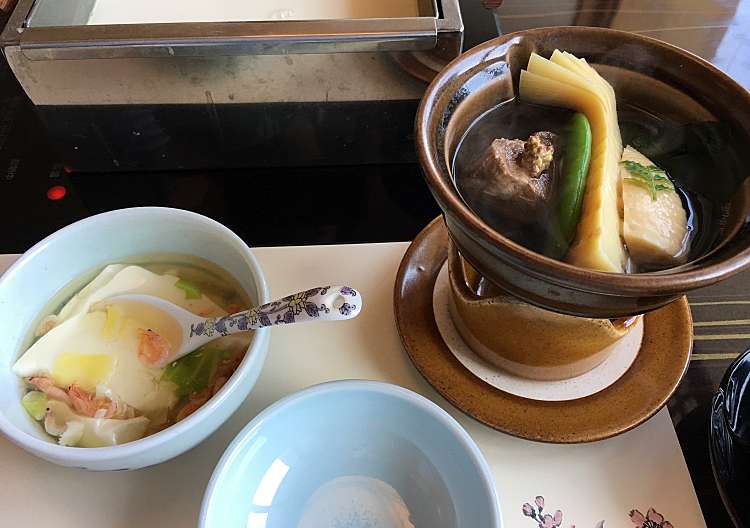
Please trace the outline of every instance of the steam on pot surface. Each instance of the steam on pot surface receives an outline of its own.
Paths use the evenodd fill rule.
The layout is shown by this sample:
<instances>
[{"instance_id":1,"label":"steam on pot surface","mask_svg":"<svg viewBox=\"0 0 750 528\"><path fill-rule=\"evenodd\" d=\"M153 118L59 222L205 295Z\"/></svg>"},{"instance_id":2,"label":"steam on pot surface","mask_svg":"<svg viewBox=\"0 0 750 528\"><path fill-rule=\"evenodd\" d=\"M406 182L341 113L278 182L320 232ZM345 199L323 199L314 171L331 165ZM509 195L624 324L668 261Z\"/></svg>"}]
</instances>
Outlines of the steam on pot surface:
<instances>
[{"instance_id":1,"label":"steam on pot surface","mask_svg":"<svg viewBox=\"0 0 750 528\"><path fill-rule=\"evenodd\" d=\"M517 97L501 103L479 116L468 128L460 142L453 160L452 175L461 198L481 219L500 234L536 252L587 269L614 273L655 271L675 267L703 256L718 243L723 220L736 187L738 170L735 156L731 154L726 127L716 122L678 123L621 99L609 83L583 59L556 49L548 60L534 53L522 73Z\"/></svg>"}]
</instances>

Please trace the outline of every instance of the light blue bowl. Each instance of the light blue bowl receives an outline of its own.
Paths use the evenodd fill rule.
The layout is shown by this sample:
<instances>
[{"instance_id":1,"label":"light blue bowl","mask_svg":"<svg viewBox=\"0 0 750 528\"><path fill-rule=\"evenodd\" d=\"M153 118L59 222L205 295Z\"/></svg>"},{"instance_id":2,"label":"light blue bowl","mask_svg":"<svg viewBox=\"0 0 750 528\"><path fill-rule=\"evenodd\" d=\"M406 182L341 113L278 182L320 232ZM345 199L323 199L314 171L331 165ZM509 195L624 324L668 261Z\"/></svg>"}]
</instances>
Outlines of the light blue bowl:
<instances>
[{"instance_id":1,"label":"light blue bowl","mask_svg":"<svg viewBox=\"0 0 750 528\"><path fill-rule=\"evenodd\" d=\"M479 449L463 428L444 410L418 394L394 385L369 381L338 381L315 386L286 397L263 411L242 430L226 450L211 478L203 500L199 526L206 528L412 528L493 528L502 526L499 504L492 475ZM399 517L412 523L394 521Z\"/></svg>"},{"instance_id":2,"label":"light blue bowl","mask_svg":"<svg viewBox=\"0 0 750 528\"><path fill-rule=\"evenodd\" d=\"M139 440L111 447L81 448L58 445L22 408L23 383L11 370L21 351L29 329L50 300L68 285L85 277L93 278L105 265L122 261L130 257L157 254L185 254L206 259L218 265L237 279L256 305L269 302L268 288L263 272L249 247L232 231L215 221L192 212L166 208L145 207L111 211L84 219L57 231L28 250L0 279L0 431L16 444L39 457L61 465L101 471L135 469L161 463L194 447L221 426L240 406L254 386L263 366L268 348L270 328L255 331L247 352L239 367L224 386L204 405L194 413L172 426Z\"/></svg>"}]
</instances>

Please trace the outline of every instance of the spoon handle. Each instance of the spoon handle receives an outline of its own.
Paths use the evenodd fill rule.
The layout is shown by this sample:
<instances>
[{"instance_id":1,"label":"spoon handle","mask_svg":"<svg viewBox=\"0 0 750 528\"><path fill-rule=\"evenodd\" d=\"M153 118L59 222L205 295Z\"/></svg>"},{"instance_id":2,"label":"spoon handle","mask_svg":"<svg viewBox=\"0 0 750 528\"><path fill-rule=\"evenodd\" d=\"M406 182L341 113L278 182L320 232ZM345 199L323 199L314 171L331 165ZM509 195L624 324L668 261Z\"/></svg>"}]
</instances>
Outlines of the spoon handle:
<instances>
[{"instance_id":1,"label":"spoon handle","mask_svg":"<svg viewBox=\"0 0 750 528\"><path fill-rule=\"evenodd\" d=\"M341 321L355 318L362 309L362 295L356 290L347 286L324 286L310 289L287 296L279 300L244 311L191 324L190 338L210 337L215 338L217 334L225 336L233 333L281 324L290 324L317 321Z\"/></svg>"}]
</instances>

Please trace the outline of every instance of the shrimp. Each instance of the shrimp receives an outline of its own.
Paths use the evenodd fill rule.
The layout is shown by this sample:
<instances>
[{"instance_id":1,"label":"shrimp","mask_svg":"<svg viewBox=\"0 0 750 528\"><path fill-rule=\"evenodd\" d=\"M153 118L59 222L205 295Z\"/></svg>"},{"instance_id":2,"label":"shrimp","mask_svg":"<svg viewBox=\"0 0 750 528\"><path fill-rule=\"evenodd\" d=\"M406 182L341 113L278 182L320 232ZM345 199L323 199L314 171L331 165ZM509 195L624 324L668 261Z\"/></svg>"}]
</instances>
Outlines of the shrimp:
<instances>
[{"instance_id":1,"label":"shrimp","mask_svg":"<svg viewBox=\"0 0 750 528\"><path fill-rule=\"evenodd\" d=\"M209 388L208 388L198 392L194 392L189 395L188 401L180 410L175 417L175 421L179 421L185 418L194 412L209 400L212 394Z\"/></svg>"},{"instance_id":2,"label":"shrimp","mask_svg":"<svg viewBox=\"0 0 750 528\"><path fill-rule=\"evenodd\" d=\"M121 404L109 398L95 398L92 394L85 391L74 383L66 390L55 385L49 377L37 376L26 380L29 385L45 393L49 398L60 401L73 408L75 412L83 416L98 418L127 418L134 414L131 407Z\"/></svg>"},{"instance_id":3,"label":"shrimp","mask_svg":"<svg viewBox=\"0 0 750 528\"><path fill-rule=\"evenodd\" d=\"M118 405L115 401L109 400L98 401L98 406L93 417L96 418L123 418Z\"/></svg>"},{"instance_id":4,"label":"shrimp","mask_svg":"<svg viewBox=\"0 0 750 528\"><path fill-rule=\"evenodd\" d=\"M71 400L65 390L56 386L50 378L42 376L28 378L26 381L29 385L45 393L49 398L60 401L69 405L71 405Z\"/></svg>"},{"instance_id":5,"label":"shrimp","mask_svg":"<svg viewBox=\"0 0 750 528\"><path fill-rule=\"evenodd\" d=\"M121 405L117 402L109 398L96 398L90 393L84 391L74 383L68 391L73 407L79 414L90 417L97 418L125 418L129 417L133 414L128 405Z\"/></svg>"},{"instance_id":6,"label":"shrimp","mask_svg":"<svg viewBox=\"0 0 750 528\"><path fill-rule=\"evenodd\" d=\"M47 433L51 435L59 437L65 432L66 427L65 422L59 421L57 416L50 410L48 410L44 418L44 427Z\"/></svg>"},{"instance_id":7,"label":"shrimp","mask_svg":"<svg viewBox=\"0 0 750 528\"><path fill-rule=\"evenodd\" d=\"M72 405L72 406L77 413L86 416L91 417L95 416L99 408L97 404L94 400L91 394L84 391L74 383L69 387L68 392Z\"/></svg>"},{"instance_id":8,"label":"shrimp","mask_svg":"<svg viewBox=\"0 0 750 528\"><path fill-rule=\"evenodd\" d=\"M45 393L49 398L60 401L70 406L79 414L86 416L93 417L97 415L97 411L104 410L103 416L96 416L108 418L115 415L118 409L116 403L108 399L104 399L94 400L91 394L84 391L75 384L71 385L67 391L55 385L53 381L47 377L40 376L30 378L26 381L29 385Z\"/></svg>"},{"instance_id":9,"label":"shrimp","mask_svg":"<svg viewBox=\"0 0 750 528\"><path fill-rule=\"evenodd\" d=\"M150 366L154 367L166 364L171 352L171 345L168 340L158 334L150 329L146 330L141 329L139 334L138 355L140 360Z\"/></svg>"}]
</instances>

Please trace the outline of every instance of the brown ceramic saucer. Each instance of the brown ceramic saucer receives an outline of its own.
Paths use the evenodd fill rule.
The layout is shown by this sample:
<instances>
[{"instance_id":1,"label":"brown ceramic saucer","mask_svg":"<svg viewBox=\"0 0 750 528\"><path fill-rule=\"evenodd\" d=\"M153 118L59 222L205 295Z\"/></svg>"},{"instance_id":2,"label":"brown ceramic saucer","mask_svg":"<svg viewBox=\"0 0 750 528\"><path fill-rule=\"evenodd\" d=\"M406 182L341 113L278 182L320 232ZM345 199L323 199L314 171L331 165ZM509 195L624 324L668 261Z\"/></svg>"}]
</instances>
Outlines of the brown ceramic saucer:
<instances>
[{"instance_id":1,"label":"brown ceramic saucer","mask_svg":"<svg viewBox=\"0 0 750 528\"><path fill-rule=\"evenodd\" d=\"M664 406L678 385L688 366L692 344L692 317L685 297L644 316L644 336L640 353L627 373L611 386L589 397L561 402L531 400L509 394L493 387L476 377L460 364L445 344L435 323L433 311L433 290L437 276L447 257L448 235L441 217L432 222L416 237L403 258L395 281L394 304L396 324L404 347L417 369L436 390L456 407L486 425L515 436L537 441L557 443L576 443L596 441L617 435L635 427L648 419Z\"/></svg>"}]
</instances>

